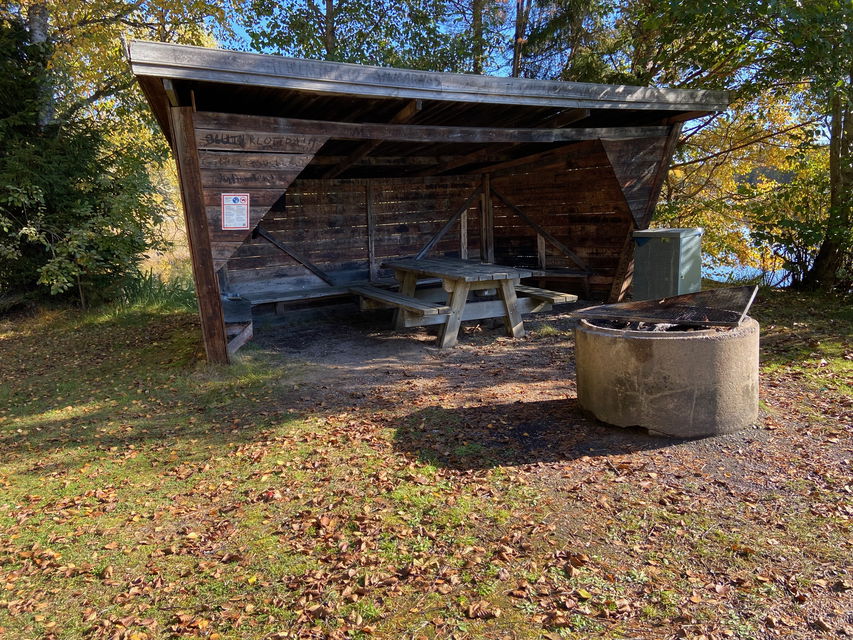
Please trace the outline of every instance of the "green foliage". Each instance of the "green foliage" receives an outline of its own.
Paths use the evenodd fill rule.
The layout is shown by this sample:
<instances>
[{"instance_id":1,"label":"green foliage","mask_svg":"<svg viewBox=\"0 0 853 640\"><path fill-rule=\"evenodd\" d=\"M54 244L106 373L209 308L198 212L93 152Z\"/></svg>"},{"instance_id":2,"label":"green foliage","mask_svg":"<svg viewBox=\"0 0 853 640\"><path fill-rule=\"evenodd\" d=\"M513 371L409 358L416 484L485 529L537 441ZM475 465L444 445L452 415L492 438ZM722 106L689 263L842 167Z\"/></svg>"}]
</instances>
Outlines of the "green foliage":
<instances>
[{"instance_id":1,"label":"green foliage","mask_svg":"<svg viewBox=\"0 0 853 640\"><path fill-rule=\"evenodd\" d=\"M829 185L825 154L812 152L796 154L789 159L790 172L774 178L763 178L753 184L746 183L741 186L741 191L749 200L751 239L756 247L770 252L781 260L781 267L790 273L792 284L800 284L813 265L826 229L829 206Z\"/></svg>"},{"instance_id":2,"label":"green foliage","mask_svg":"<svg viewBox=\"0 0 853 640\"><path fill-rule=\"evenodd\" d=\"M795 280L811 286L848 286L853 258L849 233L853 212L853 81L853 64L853 3L834 0L748 2L744 0L722 0L710 3L699 0L588 2L566 0L555 3L546 19L537 23L525 50L556 78L644 85L733 90L737 100L728 115L714 116L688 126L683 133L676 166L691 168L669 175L657 223L690 222L709 228L705 245L717 262L736 261L754 266L780 256L794 269ZM799 173L776 191L775 209L751 201L770 202L770 194L743 188L739 177L757 171L769 174L781 170ZM809 168L788 166L784 157L806 137L815 123L826 128L806 143L823 160ZM793 200L817 203L826 201L827 208L813 207L808 216ZM776 101L775 112L761 110L767 101ZM565 39L567 46L561 47L550 38ZM594 27L598 33L591 35L585 30Z\"/></svg>"},{"instance_id":3,"label":"green foliage","mask_svg":"<svg viewBox=\"0 0 853 640\"><path fill-rule=\"evenodd\" d=\"M711 3L691 2L645 3L645 24L662 25L662 46L680 45L681 57L693 62L677 86L703 86L736 89L742 99L767 93L785 98L796 96L789 110L803 121L821 121L826 125L825 135L811 146L829 159L820 163L824 176L815 176L814 165L794 167L798 176L774 209L760 209L756 230L761 241L782 252L794 270L795 282L811 287L849 288L853 253L849 231L853 217L853 89L853 34L848 26L853 22L853 3L824 0L809 2L788 0L754 3L732 0ZM828 204L821 215L816 215L814 203L808 215L803 215L809 201L820 202L823 194ZM701 85L692 84L701 78Z\"/></svg>"},{"instance_id":4,"label":"green foliage","mask_svg":"<svg viewBox=\"0 0 853 640\"><path fill-rule=\"evenodd\" d=\"M602 81L609 75L606 57L600 54L606 49L612 49L616 30L606 23L606 17L611 9L610 3L599 0L560 0L552 3L536 3L532 9L528 35L523 46L522 76L560 78L578 81Z\"/></svg>"},{"instance_id":5,"label":"green foliage","mask_svg":"<svg viewBox=\"0 0 853 640\"><path fill-rule=\"evenodd\" d=\"M90 295L104 296L124 278L135 271L145 251L161 246L156 227L161 218L160 200L146 170L144 159L131 152L118 152L107 143L108 132L99 124L82 118L40 126L38 122L43 82L51 52L48 47L29 44L24 26L8 17L0 25L0 59L4 59L0 114L0 291L9 294L32 291L59 294L74 289L84 302Z\"/></svg>"},{"instance_id":6,"label":"green foliage","mask_svg":"<svg viewBox=\"0 0 853 640\"><path fill-rule=\"evenodd\" d=\"M123 286L119 297L114 307L121 312L131 309L139 309L173 311L194 311L198 308L194 285L192 279L186 275L178 275L168 279L150 270L140 274L136 277L127 279Z\"/></svg>"},{"instance_id":7,"label":"green foliage","mask_svg":"<svg viewBox=\"0 0 853 640\"><path fill-rule=\"evenodd\" d=\"M463 54L459 40L442 28L441 19L444 13L444 0L409 0L402 2L377 2L366 0L339 0L317 3L312 0L284 3L267 0L250 0L243 9L244 20L254 48L299 57L388 66L436 70L459 70Z\"/></svg>"}]
</instances>

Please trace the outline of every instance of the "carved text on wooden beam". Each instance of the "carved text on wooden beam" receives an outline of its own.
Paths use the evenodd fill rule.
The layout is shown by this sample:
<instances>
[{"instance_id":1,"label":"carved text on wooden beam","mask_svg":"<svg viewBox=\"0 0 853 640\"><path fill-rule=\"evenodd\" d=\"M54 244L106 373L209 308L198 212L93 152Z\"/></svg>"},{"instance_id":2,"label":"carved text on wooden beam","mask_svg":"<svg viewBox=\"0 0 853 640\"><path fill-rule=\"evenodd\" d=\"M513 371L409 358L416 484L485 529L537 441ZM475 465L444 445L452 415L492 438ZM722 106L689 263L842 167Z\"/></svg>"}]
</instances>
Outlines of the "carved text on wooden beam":
<instances>
[{"instance_id":1,"label":"carved text on wooden beam","mask_svg":"<svg viewBox=\"0 0 853 640\"><path fill-rule=\"evenodd\" d=\"M203 186L212 188L242 186L254 188L286 188L297 176L299 172L292 171L288 172L274 171L269 172L253 171L224 171L220 172L208 170L203 170L202 175Z\"/></svg>"},{"instance_id":2,"label":"carved text on wooden beam","mask_svg":"<svg viewBox=\"0 0 853 640\"><path fill-rule=\"evenodd\" d=\"M266 151L280 152L285 151L315 153L325 142L326 138L321 136L303 135L296 134L290 135L251 133L225 130L221 131L197 130L197 140L199 149L208 149Z\"/></svg>"},{"instance_id":3,"label":"carved text on wooden beam","mask_svg":"<svg viewBox=\"0 0 853 640\"><path fill-rule=\"evenodd\" d=\"M305 154L281 153L273 153L265 152L261 153L241 152L209 151L200 151L199 156L201 169L247 170L301 170L310 161L311 157Z\"/></svg>"}]
</instances>

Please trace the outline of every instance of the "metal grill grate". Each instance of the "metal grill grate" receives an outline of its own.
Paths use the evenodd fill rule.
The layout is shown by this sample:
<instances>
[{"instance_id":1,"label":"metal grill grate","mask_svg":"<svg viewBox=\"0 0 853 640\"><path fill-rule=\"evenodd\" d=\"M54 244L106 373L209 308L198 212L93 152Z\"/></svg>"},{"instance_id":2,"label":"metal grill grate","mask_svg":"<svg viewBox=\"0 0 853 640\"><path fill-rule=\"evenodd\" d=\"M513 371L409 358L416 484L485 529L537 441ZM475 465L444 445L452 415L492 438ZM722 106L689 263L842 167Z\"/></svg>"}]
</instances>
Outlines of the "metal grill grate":
<instances>
[{"instance_id":1,"label":"metal grill grate","mask_svg":"<svg viewBox=\"0 0 853 640\"><path fill-rule=\"evenodd\" d=\"M714 289L655 300L647 300L590 307L573 313L577 317L589 319L602 319L635 322L666 323L675 325L696 326L737 326L742 322L753 302L758 290L757 286Z\"/></svg>"}]
</instances>

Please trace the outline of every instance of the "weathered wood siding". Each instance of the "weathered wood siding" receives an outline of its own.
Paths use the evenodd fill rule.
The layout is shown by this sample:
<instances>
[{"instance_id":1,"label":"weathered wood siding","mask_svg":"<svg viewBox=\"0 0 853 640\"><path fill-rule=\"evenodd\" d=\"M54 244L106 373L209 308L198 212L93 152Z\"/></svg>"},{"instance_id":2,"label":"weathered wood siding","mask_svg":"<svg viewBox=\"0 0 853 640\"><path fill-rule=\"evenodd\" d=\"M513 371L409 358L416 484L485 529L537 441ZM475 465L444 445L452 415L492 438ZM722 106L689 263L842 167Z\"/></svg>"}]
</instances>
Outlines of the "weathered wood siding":
<instances>
[{"instance_id":1,"label":"weathered wood siding","mask_svg":"<svg viewBox=\"0 0 853 640\"><path fill-rule=\"evenodd\" d=\"M227 267L228 281L237 291L252 288L290 290L324 286L323 279L263 238L251 238L251 230L222 230L221 193L248 193L251 199L250 228L260 223L266 232L339 284L386 275L378 268L384 260L416 254L478 188L485 191L432 249L431 255L492 257L497 263L538 268L544 260L547 269L578 269L579 261L593 273L588 282L568 279L548 285L580 294L587 283L597 297L608 298L624 279L630 232L642 224L656 195L656 181L670 153L666 137L584 141L538 154L534 162L510 161L486 169L488 178L475 169L470 175L371 179L299 179L300 174L328 140L324 136L280 131L244 131L227 126L236 122L260 123L280 120L217 114L195 114L195 137L214 268ZM492 196L491 187L503 198Z\"/></svg>"},{"instance_id":2,"label":"weathered wood siding","mask_svg":"<svg viewBox=\"0 0 853 640\"><path fill-rule=\"evenodd\" d=\"M262 226L277 239L303 256L336 280L347 281L368 278L370 263L368 220L368 183L362 180L297 180L292 184L283 200L283 207L274 207L261 221ZM377 265L386 259L414 254L435 234L478 184L479 178L460 177L456 178L426 178L373 181L371 205L374 261ZM246 240L227 263L229 278L239 288L252 283L267 289L272 284L283 289L322 286L321 282L297 262L261 238ZM458 225L434 247L433 255L459 255L459 232ZM468 216L477 216L477 209L473 207Z\"/></svg>"},{"instance_id":3,"label":"weathered wood siding","mask_svg":"<svg viewBox=\"0 0 853 640\"><path fill-rule=\"evenodd\" d=\"M629 207L637 225L641 225L654 190L655 179L667 148L667 136L659 137L622 140L605 140L601 142Z\"/></svg>"},{"instance_id":4,"label":"weathered wood siding","mask_svg":"<svg viewBox=\"0 0 853 640\"><path fill-rule=\"evenodd\" d=\"M611 286L626 235L633 226L631 215L624 195L604 148L598 141L586 144L574 154L546 167L538 167L533 171L495 178L493 182L496 189L534 221L574 252L595 273L590 279L591 291L600 297L607 295ZM532 267L539 266L539 247L537 232L499 199L495 199L495 262ZM546 268L553 269L578 269L577 265L552 244L545 242ZM564 289L580 293L583 286L582 281L566 281ZM559 283L549 283L549 288L559 288Z\"/></svg>"},{"instance_id":5,"label":"weathered wood siding","mask_svg":"<svg viewBox=\"0 0 853 640\"><path fill-rule=\"evenodd\" d=\"M219 269L239 248L257 224L269 211L327 140L325 136L302 135L233 130L218 126L217 117L195 113L194 118L196 146L198 150L201 178L215 269ZM223 230L221 220L221 193L249 193L251 202L249 230Z\"/></svg>"}]
</instances>

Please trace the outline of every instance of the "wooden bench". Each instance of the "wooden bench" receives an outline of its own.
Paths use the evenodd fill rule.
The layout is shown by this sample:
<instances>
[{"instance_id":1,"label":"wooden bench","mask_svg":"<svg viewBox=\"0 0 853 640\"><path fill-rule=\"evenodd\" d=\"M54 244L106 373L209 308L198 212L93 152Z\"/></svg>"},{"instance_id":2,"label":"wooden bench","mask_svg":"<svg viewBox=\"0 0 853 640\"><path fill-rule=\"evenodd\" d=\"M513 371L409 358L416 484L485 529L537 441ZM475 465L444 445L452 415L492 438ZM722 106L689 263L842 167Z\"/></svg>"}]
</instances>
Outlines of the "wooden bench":
<instances>
[{"instance_id":1,"label":"wooden bench","mask_svg":"<svg viewBox=\"0 0 853 640\"><path fill-rule=\"evenodd\" d=\"M349 287L349 293L389 306L398 308L420 316L445 316L449 314L451 308L444 304L435 303L372 286L370 285Z\"/></svg>"},{"instance_id":2,"label":"wooden bench","mask_svg":"<svg viewBox=\"0 0 853 640\"><path fill-rule=\"evenodd\" d=\"M595 275L590 271L579 270L566 268L554 268L548 269L534 270L533 277L537 279L537 283L541 285L548 280L582 279L583 285L584 296L589 298L590 282L590 276Z\"/></svg>"},{"instance_id":3,"label":"wooden bench","mask_svg":"<svg viewBox=\"0 0 853 640\"><path fill-rule=\"evenodd\" d=\"M321 287L310 289L279 290L275 289L240 292L240 294L244 299L249 300L252 306L264 304L277 303L297 302L322 299L348 295L349 285L345 286L329 287Z\"/></svg>"},{"instance_id":4,"label":"wooden bench","mask_svg":"<svg viewBox=\"0 0 853 640\"><path fill-rule=\"evenodd\" d=\"M571 302L575 302L579 299L576 295L539 288L520 284L515 286L516 293L531 298L554 304Z\"/></svg>"}]
</instances>

